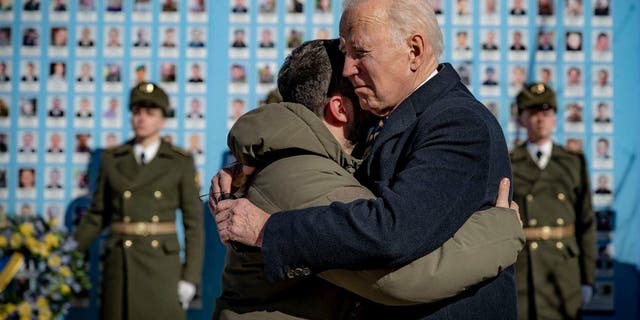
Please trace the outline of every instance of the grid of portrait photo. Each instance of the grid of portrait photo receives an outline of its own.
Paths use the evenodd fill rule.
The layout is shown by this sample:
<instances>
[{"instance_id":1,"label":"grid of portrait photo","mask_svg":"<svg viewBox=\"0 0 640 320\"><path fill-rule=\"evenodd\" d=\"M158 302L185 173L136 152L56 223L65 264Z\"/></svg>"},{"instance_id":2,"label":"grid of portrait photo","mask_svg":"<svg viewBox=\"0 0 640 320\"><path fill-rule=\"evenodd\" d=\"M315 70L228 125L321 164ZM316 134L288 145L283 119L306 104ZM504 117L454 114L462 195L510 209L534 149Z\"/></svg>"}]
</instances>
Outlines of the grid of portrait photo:
<instances>
[{"instance_id":1,"label":"grid of portrait photo","mask_svg":"<svg viewBox=\"0 0 640 320\"><path fill-rule=\"evenodd\" d=\"M340 2L333 0L230 0L228 49L229 65L227 127L230 128L239 117L249 110L269 102L277 86L277 74L280 66L288 54L303 42L312 39L326 39L336 37L335 28L337 23L336 12L339 18Z\"/></svg>"},{"instance_id":2,"label":"grid of portrait photo","mask_svg":"<svg viewBox=\"0 0 640 320\"><path fill-rule=\"evenodd\" d=\"M211 29L208 2L204 0L176 1L124 0L25 0L8 2L0 11L0 207L3 212L22 214L38 214L64 221L65 210L70 202L89 193L90 181L87 170L92 150L117 146L132 137L129 121L128 98L130 88L143 80L158 82L170 95L171 109L163 133L163 139L194 153L198 170L202 175L204 164L207 78L209 67L208 33Z\"/></svg>"},{"instance_id":3,"label":"grid of portrait photo","mask_svg":"<svg viewBox=\"0 0 640 320\"><path fill-rule=\"evenodd\" d=\"M443 29L446 51L445 61L451 61L466 85L491 111L503 126L510 148L522 142L527 133L518 125L515 97L526 82L543 82L556 90L558 101L558 123L554 141L572 150L584 153L587 159L592 187L592 202L600 220L598 242L601 259L608 259L609 263L598 263L599 279L607 284L598 286L589 309L602 310L613 310L613 292L612 287L613 271L611 262L613 249L611 243L613 211L609 209L614 200L613 113L613 24L610 0L481 0L477 1L465 0L448 1L430 0Z\"/></svg>"}]
</instances>

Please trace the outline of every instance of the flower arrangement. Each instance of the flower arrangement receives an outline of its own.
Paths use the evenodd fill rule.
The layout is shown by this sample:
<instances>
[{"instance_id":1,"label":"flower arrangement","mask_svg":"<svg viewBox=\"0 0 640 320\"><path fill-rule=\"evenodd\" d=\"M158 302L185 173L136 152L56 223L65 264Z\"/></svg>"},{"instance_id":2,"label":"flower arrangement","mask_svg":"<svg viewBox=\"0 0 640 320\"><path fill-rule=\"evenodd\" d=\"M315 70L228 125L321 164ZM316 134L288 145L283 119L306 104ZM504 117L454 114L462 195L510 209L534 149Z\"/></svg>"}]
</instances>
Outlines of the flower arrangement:
<instances>
[{"instance_id":1,"label":"flower arrangement","mask_svg":"<svg viewBox=\"0 0 640 320\"><path fill-rule=\"evenodd\" d=\"M90 281L85 271L85 262L83 253L76 251L77 244L68 234L64 228L58 227L58 222L54 219L47 221L38 216L12 216L0 215L0 319L36 319L40 320L53 319L67 312L74 295L90 287Z\"/></svg>"}]
</instances>

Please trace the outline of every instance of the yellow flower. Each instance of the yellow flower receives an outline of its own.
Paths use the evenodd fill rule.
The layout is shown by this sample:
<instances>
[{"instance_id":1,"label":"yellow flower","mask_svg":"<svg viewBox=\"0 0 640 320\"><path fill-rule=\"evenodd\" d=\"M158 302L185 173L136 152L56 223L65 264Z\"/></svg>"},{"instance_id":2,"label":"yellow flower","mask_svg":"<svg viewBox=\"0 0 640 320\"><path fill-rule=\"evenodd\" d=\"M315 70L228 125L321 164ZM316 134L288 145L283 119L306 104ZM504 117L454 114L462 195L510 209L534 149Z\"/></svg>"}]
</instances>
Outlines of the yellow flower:
<instances>
[{"instance_id":1,"label":"yellow flower","mask_svg":"<svg viewBox=\"0 0 640 320\"><path fill-rule=\"evenodd\" d=\"M50 320L52 316L51 313L52 312L43 312L41 311L38 315L37 319L40 320Z\"/></svg>"},{"instance_id":2,"label":"yellow flower","mask_svg":"<svg viewBox=\"0 0 640 320\"><path fill-rule=\"evenodd\" d=\"M71 276L71 272L69 268L70 267L65 266L61 266L59 270L60 275L64 276L62 277L67 277Z\"/></svg>"},{"instance_id":3,"label":"yellow flower","mask_svg":"<svg viewBox=\"0 0 640 320\"><path fill-rule=\"evenodd\" d=\"M52 255L48 258L47 262L48 266L52 268L56 268L56 267L60 266L61 260L61 258L57 255Z\"/></svg>"},{"instance_id":4,"label":"yellow flower","mask_svg":"<svg viewBox=\"0 0 640 320\"><path fill-rule=\"evenodd\" d=\"M37 253L39 245L38 240L31 236L26 236L24 241L25 245L31 252L36 253Z\"/></svg>"},{"instance_id":5,"label":"yellow flower","mask_svg":"<svg viewBox=\"0 0 640 320\"><path fill-rule=\"evenodd\" d=\"M6 312L9 314L11 314L15 312L16 310L16 306L14 304L10 303L9 303L5 305Z\"/></svg>"},{"instance_id":6,"label":"yellow flower","mask_svg":"<svg viewBox=\"0 0 640 320\"><path fill-rule=\"evenodd\" d=\"M66 284L61 284L59 288L59 290L62 295L66 295L70 293L71 291L70 287Z\"/></svg>"},{"instance_id":7,"label":"yellow flower","mask_svg":"<svg viewBox=\"0 0 640 320\"><path fill-rule=\"evenodd\" d=\"M22 241L22 237L19 233L15 233L11 235L9 242L10 242L10 246L14 249L20 248L21 244L22 246L23 239Z\"/></svg>"},{"instance_id":8,"label":"yellow flower","mask_svg":"<svg viewBox=\"0 0 640 320\"><path fill-rule=\"evenodd\" d=\"M6 237L2 236L0 236L0 248L4 248L8 245L8 241L7 241Z\"/></svg>"},{"instance_id":9,"label":"yellow flower","mask_svg":"<svg viewBox=\"0 0 640 320\"><path fill-rule=\"evenodd\" d=\"M26 236L28 236L32 235L35 231L34 225L32 223L26 222L19 225L19 232Z\"/></svg>"},{"instance_id":10,"label":"yellow flower","mask_svg":"<svg viewBox=\"0 0 640 320\"><path fill-rule=\"evenodd\" d=\"M21 302L17 307L18 314L19 314L21 318L24 317L28 317L30 318L32 310L30 304L27 302Z\"/></svg>"},{"instance_id":11,"label":"yellow flower","mask_svg":"<svg viewBox=\"0 0 640 320\"><path fill-rule=\"evenodd\" d=\"M58 226L58 222L57 219L53 218L52 217L49 221L49 223L50 227L54 228Z\"/></svg>"},{"instance_id":12,"label":"yellow flower","mask_svg":"<svg viewBox=\"0 0 640 320\"><path fill-rule=\"evenodd\" d=\"M44 296L39 296L36 301L36 306L37 306L41 309L47 307L48 307L48 302Z\"/></svg>"},{"instance_id":13,"label":"yellow flower","mask_svg":"<svg viewBox=\"0 0 640 320\"><path fill-rule=\"evenodd\" d=\"M32 320L31 316L22 316L18 319L21 320Z\"/></svg>"},{"instance_id":14,"label":"yellow flower","mask_svg":"<svg viewBox=\"0 0 640 320\"><path fill-rule=\"evenodd\" d=\"M59 245L59 239L56 235L51 233L47 233L44 238L44 243L50 248L57 248Z\"/></svg>"}]
</instances>

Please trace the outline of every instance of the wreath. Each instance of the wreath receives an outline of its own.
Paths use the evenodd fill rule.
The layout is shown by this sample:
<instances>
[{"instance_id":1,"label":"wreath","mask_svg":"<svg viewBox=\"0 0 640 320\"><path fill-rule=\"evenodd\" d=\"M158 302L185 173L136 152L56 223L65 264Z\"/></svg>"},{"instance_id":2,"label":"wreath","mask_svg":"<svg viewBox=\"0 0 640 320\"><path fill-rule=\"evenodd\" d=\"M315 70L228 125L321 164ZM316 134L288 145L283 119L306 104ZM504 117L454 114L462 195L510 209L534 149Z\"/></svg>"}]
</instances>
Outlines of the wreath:
<instances>
[{"instance_id":1,"label":"wreath","mask_svg":"<svg viewBox=\"0 0 640 320\"><path fill-rule=\"evenodd\" d=\"M76 251L77 244L63 227L59 227L58 222L54 219L47 221L38 216L12 216L0 215L0 319L36 319L40 320L53 319L62 314L66 314L74 296L90 287L90 281L85 271L86 265L84 254Z\"/></svg>"}]
</instances>

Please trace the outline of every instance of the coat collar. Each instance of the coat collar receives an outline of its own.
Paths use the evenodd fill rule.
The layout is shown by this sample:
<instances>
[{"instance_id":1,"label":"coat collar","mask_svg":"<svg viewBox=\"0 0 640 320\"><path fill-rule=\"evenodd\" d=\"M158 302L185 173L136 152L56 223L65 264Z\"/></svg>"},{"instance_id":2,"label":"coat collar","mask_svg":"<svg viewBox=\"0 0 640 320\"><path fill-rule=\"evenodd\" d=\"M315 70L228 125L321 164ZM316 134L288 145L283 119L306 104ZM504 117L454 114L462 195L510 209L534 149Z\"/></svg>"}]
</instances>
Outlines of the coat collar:
<instances>
[{"instance_id":1,"label":"coat collar","mask_svg":"<svg viewBox=\"0 0 640 320\"><path fill-rule=\"evenodd\" d=\"M143 166L139 165L135 158L133 151L134 140L131 140L118 147L114 151L114 156L116 159L116 168L123 178L130 183L130 189L134 190L147 184L158 177L158 173L171 166L171 161L174 157L173 149L171 145L163 141L160 146L156 155L150 162Z\"/></svg>"},{"instance_id":2,"label":"coat collar","mask_svg":"<svg viewBox=\"0 0 640 320\"><path fill-rule=\"evenodd\" d=\"M384 127L375 141L370 154L374 154L386 141L403 132L412 125L421 114L426 111L438 100L457 85L460 79L457 73L449 63L439 64L437 74L407 97L389 116L385 123ZM366 162L370 163L370 159Z\"/></svg>"}]
</instances>

